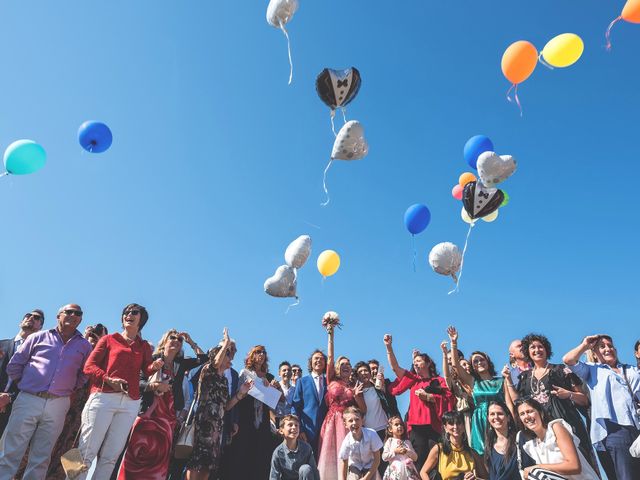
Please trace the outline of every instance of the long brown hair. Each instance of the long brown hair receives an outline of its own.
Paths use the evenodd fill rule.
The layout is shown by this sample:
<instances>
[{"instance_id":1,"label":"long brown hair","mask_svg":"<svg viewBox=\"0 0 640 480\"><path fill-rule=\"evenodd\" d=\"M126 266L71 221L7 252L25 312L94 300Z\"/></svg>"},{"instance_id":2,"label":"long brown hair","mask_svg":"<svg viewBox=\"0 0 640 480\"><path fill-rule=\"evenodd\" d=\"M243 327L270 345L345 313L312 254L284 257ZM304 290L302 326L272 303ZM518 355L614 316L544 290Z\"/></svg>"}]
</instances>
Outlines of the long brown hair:
<instances>
[{"instance_id":1,"label":"long brown hair","mask_svg":"<svg viewBox=\"0 0 640 480\"><path fill-rule=\"evenodd\" d=\"M265 354L264 362L260 371L265 374L268 373L268 357L266 349L263 345L256 345L249 351L245 359L245 368L252 371L257 372L256 352L260 350L264 350Z\"/></svg>"}]
</instances>

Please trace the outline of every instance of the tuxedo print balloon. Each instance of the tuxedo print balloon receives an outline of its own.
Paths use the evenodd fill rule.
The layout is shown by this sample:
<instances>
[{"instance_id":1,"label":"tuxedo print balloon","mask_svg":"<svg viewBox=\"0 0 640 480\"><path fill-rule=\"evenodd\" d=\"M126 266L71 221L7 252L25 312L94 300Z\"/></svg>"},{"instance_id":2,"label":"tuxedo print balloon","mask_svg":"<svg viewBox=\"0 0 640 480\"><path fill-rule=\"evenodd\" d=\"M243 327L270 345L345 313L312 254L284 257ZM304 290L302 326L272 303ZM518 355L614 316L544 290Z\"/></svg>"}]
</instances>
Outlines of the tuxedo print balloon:
<instances>
[{"instance_id":1,"label":"tuxedo print balloon","mask_svg":"<svg viewBox=\"0 0 640 480\"><path fill-rule=\"evenodd\" d=\"M498 209L504 200L504 194L500 189L484 187L479 181L474 181L466 184L463 191L463 197L462 199L464 208L471 219L475 219L483 217L492 213Z\"/></svg>"},{"instance_id":2,"label":"tuxedo print balloon","mask_svg":"<svg viewBox=\"0 0 640 480\"><path fill-rule=\"evenodd\" d=\"M332 111L339 107L343 107L350 103L355 97L360 89L361 81L361 77L359 71L354 67L341 70L337 70L326 68L317 76L316 83L316 90L320 98Z\"/></svg>"}]
</instances>

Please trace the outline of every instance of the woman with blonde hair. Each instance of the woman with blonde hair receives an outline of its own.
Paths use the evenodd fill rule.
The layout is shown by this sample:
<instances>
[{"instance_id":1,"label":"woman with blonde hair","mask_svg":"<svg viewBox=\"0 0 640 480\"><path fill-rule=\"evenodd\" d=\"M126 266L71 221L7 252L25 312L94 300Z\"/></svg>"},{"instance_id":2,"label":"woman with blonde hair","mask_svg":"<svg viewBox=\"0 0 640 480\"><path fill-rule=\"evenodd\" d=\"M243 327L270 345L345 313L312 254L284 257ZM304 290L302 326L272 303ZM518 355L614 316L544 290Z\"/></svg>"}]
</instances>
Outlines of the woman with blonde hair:
<instances>
[{"instance_id":1,"label":"woman with blonde hair","mask_svg":"<svg viewBox=\"0 0 640 480\"><path fill-rule=\"evenodd\" d=\"M140 416L135 421L119 473L118 478L123 480L129 478L134 479L143 474L147 478L165 479L168 473L175 430L179 424L177 414L183 410L185 402L182 384L185 372L206 362L208 358L186 332L180 332L172 328L162 336L153 354L153 360L160 359L164 362L162 369L140 382L140 388L143 394ZM196 354L196 358L185 358L183 348L185 342L189 343Z\"/></svg>"}]
</instances>

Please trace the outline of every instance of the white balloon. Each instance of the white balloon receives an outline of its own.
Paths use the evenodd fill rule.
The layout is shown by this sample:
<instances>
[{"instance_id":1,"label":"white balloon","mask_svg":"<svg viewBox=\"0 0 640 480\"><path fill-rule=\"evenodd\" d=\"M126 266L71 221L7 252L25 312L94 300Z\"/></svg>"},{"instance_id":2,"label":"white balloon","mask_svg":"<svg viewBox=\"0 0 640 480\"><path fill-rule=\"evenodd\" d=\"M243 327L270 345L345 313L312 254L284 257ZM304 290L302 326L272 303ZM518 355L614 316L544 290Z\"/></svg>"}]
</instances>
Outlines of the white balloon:
<instances>
[{"instance_id":1,"label":"white balloon","mask_svg":"<svg viewBox=\"0 0 640 480\"><path fill-rule=\"evenodd\" d=\"M299 269L305 264L311 252L311 246L312 244L311 237L307 235L300 235L297 239L290 243L285 252L284 257L287 265L293 268Z\"/></svg>"},{"instance_id":2,"label":"white balloon","mask_svg":"<svg viewBox=\"0 0 640 480\"><path fill-rule=\"evenodd\" d=\"M364 158L368 153L369 147L364 135L364 130L360 122L353 120L346 123L340 130L335 140L331 156L331 159L346 160L356 160Z\"/></svg>"},{"instance_id":3,"label":"white balloon","mask_svg":"<svg viewBox=\"0 0 640 480\"><path fill-rule=\"evenodd\" d=\"M482 219L482 220L489 223L494 221L498 218L499 212L499 210L496 210L490 214L480 218Z\"/></svg>"},{"instance_id":4,"label":"white balloon","mask_svg":"<svg viewBox=\"0 0 640 480\"><path fill-rule=\"evenodd\" d=\"M477 169L482 183L487 187L492 187L502 182L511 176L516 171L516 159L509 155L498 155L494 152L487 151L482 153L478 158L477 163Z\"/></svg>"},{"instance_id":5,"label":"white balloon","mask_svg":"<svg viewBox=\"0 0 640 480\"><path fill-rule=\"evenodd\" d=\"M444 275L451 276L456 280L456 275L460 270L462 259L462 255L458 247L454 244L450 242L443 242L434 246L430 252L428 259L430 265L435 272Z\"/></svg>"},{"instance_id":6,"label":"white balloon","mask_svg":"<svg viewBox=\"0 0 640 480\"><path fill-rule=\"evenodd\" d=\"M264 284L264 291L268 294L275 297L296 297L297 282L294 269L287 265L283 265L278 267L274 275L266 280Z\"/></svg>"},{"instance_id":7,"label":"white balloon","mask_svg":"<svg viewBox=\"0 0 640 480\"><path fill-rule=\"evenodd\" d=\"M281 28L292 19L295 12L297 11L299 4L298 0L270 0L266 14L266 19L270 25L276 28Z\"/></svg>"}]
</instances>

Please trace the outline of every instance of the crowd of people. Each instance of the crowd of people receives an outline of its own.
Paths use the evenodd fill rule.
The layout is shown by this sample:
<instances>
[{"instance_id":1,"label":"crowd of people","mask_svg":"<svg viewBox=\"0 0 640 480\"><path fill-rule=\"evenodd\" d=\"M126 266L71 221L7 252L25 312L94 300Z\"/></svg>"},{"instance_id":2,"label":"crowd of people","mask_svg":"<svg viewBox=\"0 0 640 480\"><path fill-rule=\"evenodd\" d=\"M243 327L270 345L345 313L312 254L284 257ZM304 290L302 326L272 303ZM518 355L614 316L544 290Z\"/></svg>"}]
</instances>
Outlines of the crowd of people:
<instances>
[{"instance_id":1,"label":"crowd of people","mask_svg":"<svg viewBox=\"0 0 640 480\"><path fill-rule=\"evenodd\" d=\"M154 348L140 335L150 317L144 306L133 303L123 308L118 332L110 334L103 324L87 326L81 334L82 308L75 304L64 305L57 311L55 327L44 329L44 312L37 308L23 315L17 336L0 341L0 480L86 478L94 461L93 479L356 480L477 480L597 480L603 470L609 480L640 480L640 461L629 450L640 434L640 340L633 347L638 366L621 364L611 336L600 334L586 337L557 364L550 363L553 351L548 337L531 333L509 345L509 363L499 372L486 352L474 351L466 357L458 347L460 334L454 326L447 329L448 341L441 342L441 364L426 353L414 349L410 369L400 366L389 334L382 340L394 379L386 378L379 360L358 361L353 367L349 357L335 355L334 342L337 313L328 312L323 323L327 331L327 351L315 350L308 359L306 376L301 365L281 361L276 378L270 371L267 350L260 344L249 349L240 372L231 367L238 349L226 328L220 342L205 352L186 331L168 330ZM77 448L82 467L74 471L60 461ZM408 412L399 412L396 397L410 391ZM268 391L277 394L270 403Z\"/></svg>"}]
</instances>

